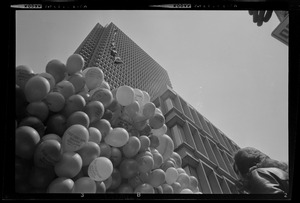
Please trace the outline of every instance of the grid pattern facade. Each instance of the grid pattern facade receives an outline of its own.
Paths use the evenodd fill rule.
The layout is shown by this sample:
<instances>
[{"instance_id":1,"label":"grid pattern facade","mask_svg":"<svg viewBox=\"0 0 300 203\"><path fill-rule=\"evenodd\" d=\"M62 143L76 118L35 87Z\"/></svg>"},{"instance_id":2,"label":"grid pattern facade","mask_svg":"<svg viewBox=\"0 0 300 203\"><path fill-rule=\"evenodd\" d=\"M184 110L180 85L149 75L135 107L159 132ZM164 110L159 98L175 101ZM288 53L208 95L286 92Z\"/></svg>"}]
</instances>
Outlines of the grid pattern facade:
<instances>
[{"instance_id":1,"label":"grid pattern facade","mask_svg":"<svg viewBox=\"0 0 300 203\"><path fill-rule=\"evenodd\" d=\"M181 155L183 163L182 166L188 174L196 177L199 183L198 185L200 192L207 194L239 194L234 182L238 179L232 167L233 161L233 155L240 147L194 108L189 104L171 88L167 86L153 102L155 103L156 107L160 108L165 117L168 129L167 134L171 137L174 142L175 151Z\"/></svg>"},{"instance_id":2,"label":"grid pattern facade","mask_svg":"<svg viewBox=\"0 0 300 203\"><path fill-rule=\"evenodd\" d=\"M110 85L112 90L113 89L123 85L126 85L143 90L149 93L150 97L153 98L157 97L159 92L167 85L172 87L169 77L165 69L164 69L140 47L125 34L112 23L104 27L98 23L88 35L75 52L82 55L85 60L85 64L84 68L89 67L99 67L105 74L105 79ZM111 53L112 43L115 43L116 50L123 63L117 65L114 61L114 58Z\"/></svg>"}]
</instances>

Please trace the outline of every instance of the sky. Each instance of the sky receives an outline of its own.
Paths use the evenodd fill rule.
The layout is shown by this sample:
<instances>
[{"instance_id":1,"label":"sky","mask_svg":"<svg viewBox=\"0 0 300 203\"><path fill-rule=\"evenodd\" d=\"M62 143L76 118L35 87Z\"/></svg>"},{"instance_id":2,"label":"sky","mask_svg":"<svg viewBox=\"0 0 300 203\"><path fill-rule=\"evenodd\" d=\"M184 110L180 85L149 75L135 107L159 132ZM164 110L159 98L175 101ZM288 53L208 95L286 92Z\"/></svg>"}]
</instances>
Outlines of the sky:
<instances>
[{"instance_id":1,"label":"sky","mask_svg":"<svg viewBox=\"0 0 300 203\"><path fill-rule=\"evenodd\" d=\"M260 27L252 22L252 18L246 10L234 11L149 10L62 10L58 11L52 10L18 10L16 14L16 65L25 65L29 67L36 73L45 72L45 67L50 60L57 59L65 63L68 57L73 54L76 49L98 22L103 26L112 22L164 68L168 72L173 88L185 101L191 105L231 139L240 147L254 147L269 155L272 159L288 162L288 47L284 44L271 36L272 31L278 26L279 21L274 12L269 22Z\"/></svg>"}]
</instances>

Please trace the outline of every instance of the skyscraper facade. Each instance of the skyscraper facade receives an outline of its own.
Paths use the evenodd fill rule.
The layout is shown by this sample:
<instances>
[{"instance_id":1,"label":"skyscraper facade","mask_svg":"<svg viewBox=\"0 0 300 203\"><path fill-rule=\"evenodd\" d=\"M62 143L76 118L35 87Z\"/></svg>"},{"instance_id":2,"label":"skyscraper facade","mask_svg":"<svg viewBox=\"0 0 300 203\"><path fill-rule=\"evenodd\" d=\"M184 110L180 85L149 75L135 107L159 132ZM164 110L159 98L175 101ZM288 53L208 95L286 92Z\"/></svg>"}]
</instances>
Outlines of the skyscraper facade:
<instances>
[{"instance_id":1,"label":"skyscraper facade","mask_svg":"<svg viewBox=\"0 0 300 203\"><path fill-rule=\"evenodd\" d=\"M169 77L165 69L162 67L141 48L125 34L115 25L111 23L103 28L98 22L92 30L76 50L75 53L82 55L85 60L85 64L84 68L89 67L100 67L103 71L105 75L105 79L110 85L112 89L113 89L122 85L128 85L134 88L138 88L149 93L150 97L153 98L157 96L158 92L167 85L172 87Z\"/></svg>"},{"instance_id":2,"label":"skyscraper facade","mask_svg":"<svg viewBox=\"0 0 300 203\"><path fill-rule=\"evenodd\" d=\"M178 94L173 89L167 71L163 68L125 34L112 23L104 27L98 23L92 30L80 45L75 52L83 56L85 60L85 67L98 67L102 69L105 75L105 79L110 85L112 89L116 88L122 85L126 85L143 90L149 93L151 100L162 112L165 117L165 122L168 128L167 134L171 137L174 143L175 151L181 156L183 161L182 166L188 174L196 177L199 183L198 185L200 192L211 194L226 194L239 193L234 183L238 179L232 168L233 160L233 153L239 149L239 146L186 101Z\"/></svg>"}]
</instances>

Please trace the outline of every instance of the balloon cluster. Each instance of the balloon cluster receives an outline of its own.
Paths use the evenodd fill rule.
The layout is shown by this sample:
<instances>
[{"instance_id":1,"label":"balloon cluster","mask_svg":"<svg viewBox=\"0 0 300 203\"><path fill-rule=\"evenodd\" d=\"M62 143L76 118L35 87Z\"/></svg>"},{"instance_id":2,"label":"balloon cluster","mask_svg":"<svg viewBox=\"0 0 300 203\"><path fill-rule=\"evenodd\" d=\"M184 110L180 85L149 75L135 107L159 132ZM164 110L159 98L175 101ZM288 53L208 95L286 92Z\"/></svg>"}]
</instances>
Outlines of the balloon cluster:
<instances>
[{"instance_id":1,"label":"balloon cluster","mask_svg":"<svg viewBox=\"0 0 300 203\"><path fill-rule=\"evenodd\" d=\"M182 161L180 155L174 151L174 144L171 138L166 134L167 128L163 114L150 100L150 96L147 92L124 85L112 90L109 85L104 79L103 71L98 67L89 67L83 70L84 60L80 54L72 54L65 64L58 60L51 60L47 65L44 73L35 74L31 69L25 66L17 66L16 71L16 118L15 141L15 190L19 193L110 193L199 193L198 180L193 176L188 175L182 168Z\"/></svg>"}]
</instances>

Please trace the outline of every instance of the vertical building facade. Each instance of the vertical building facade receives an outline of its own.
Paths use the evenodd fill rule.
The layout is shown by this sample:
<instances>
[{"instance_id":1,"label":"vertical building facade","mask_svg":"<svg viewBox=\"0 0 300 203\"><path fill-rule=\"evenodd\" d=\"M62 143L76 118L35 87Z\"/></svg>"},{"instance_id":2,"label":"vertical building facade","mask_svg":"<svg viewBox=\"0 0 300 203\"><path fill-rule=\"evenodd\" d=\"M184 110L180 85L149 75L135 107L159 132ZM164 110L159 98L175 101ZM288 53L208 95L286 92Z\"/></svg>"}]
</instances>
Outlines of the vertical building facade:
<instances>
[{"instance_id":1,"label":"vertical building facade","mask_svg":"<svg viewBox=\"0 0 300 203\"><path fill-rule=\"evenodd\" d=\"M84 68L89 67L100 67L103 71L105 75L105 79L110 85L112 89L113 89L122 85L128 85L134 88L138 88L147 92L148 92L151 98L156 97L159 91L167 86L165 85L172 87L169 77L165 69L162 67L141 48L117 27L112 23L104 27L98 23L92 30L76 50L75 53L82 55L85 60L85 64Z\"/></svg>"},{"instance_id":2,"label":"vertical building facade","mask_svg":"<svg viewBox=\"0 0 300 203\"><path fill-rule=\"evenodd\" d=\"M102 69L105 75L105 79L110 85L112 89L116 88L122 85L126 85L143 90L149 93L152 102L161 110L165 117L165 121L168 128L167 134L171 137L174 142L176 152L181 155L183 163L182 166L188 174L196 177L199 183L198 185L200 192L211 194L231 194L238 193L234 183L237 177L232 167L234 152L238 150L239 146L230 139L220 130L172 89L171 83L167 71L163 68L125 34L112 23L104 27L98 23L92 30L80 45L75 52L83 56L85 60L85 67L98 67Z\"/></svg>"}]
</instances>

